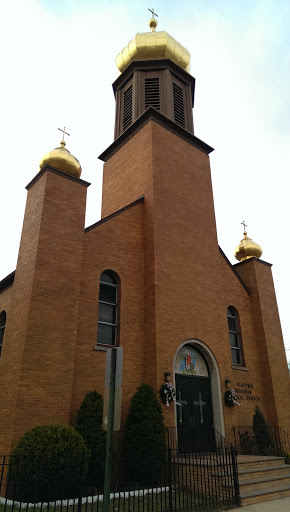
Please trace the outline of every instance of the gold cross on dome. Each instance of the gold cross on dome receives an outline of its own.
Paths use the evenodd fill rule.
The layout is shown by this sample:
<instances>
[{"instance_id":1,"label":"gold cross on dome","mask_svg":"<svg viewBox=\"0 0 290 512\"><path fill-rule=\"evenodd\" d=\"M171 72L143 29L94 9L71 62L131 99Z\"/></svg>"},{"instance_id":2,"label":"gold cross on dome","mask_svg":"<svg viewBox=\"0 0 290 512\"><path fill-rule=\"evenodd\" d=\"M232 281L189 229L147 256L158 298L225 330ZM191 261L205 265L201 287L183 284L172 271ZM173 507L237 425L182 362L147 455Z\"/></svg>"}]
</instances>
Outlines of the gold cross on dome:
<instances>
[{"instance_id":1,"label":"gold cross on dome","mask_svg":"<svg viewBox=\"0 0 290 512\"><path fill-rule=\"evenodd\" d=\"M153 20L155 15L157 18L158 16L158 14L156 14L153 7L152 10L148 8L148 9L152 14Z\"/></svg>"},{"instance_id":2,"label":"gold cross on dome","mask_svg":"<svg viewBox=\"0 0 290 512\"><path fill-rule=\"evenodd\" d=\"M244 227L244 232L246 232L246 230L247 224L246 226L245 221L242 221L241 223Z\"/></svg>"},{"instance_id":3,"label":"gold cross on dome","mask_svg":"<svg viewBox=\"0 0 290 512\"><path fill-rule=\"evenodd\" d=\"M69 134L65 131L66 126L65 128L65 125L63 130L59 128L57 129L63 133L63 137L61 143L61 145L66 145L66 143L64 139L64 136L65 134L69 136L71 135Z\"/></svg>"}]
</instances>

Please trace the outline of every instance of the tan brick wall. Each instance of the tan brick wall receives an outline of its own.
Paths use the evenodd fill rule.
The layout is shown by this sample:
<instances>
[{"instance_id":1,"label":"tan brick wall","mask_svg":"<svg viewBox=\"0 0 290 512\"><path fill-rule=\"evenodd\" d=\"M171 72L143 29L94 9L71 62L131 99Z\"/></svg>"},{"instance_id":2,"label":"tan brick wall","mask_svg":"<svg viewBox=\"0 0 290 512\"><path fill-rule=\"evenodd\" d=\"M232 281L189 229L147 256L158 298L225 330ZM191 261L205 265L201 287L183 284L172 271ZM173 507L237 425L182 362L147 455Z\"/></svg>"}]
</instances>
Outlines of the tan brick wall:
<instances>
[{"instance_id":1,"label":"tan brick wall","mask_svg":"<svg viewBox=\"0 0 290 512\"><path fill-rule=\"evenodd\" d=\"M156 350L155 343L156 337L155 328L155 267L154 260L155 256L154 219L154 170L152 164L153 141L152 136L152 122L149 122L111 158L104 164L102 210L102 217L110 214L142 196L145 195L144 207L144 295L142 299L144 306L144 341L146 349L144 355L146 381L154 386L156 382Z\"/></svg>"},{"instance_id":2,"label":"tan brick wall","mask_svg":"<svg viewBox=\"0 0 290 512\"><path fill-rule=\"evenodd\" d=\"M144 310L143 306L144 286L143 229L143 203L139 203L125 212L98 226L85 234L85 238L79 321L78 322L78 337L75 361L75 371L73 391L72 416L72 421L87 391L95 389L103 395L104 383L106 352L95 351L94 347L97 343L97 329L100 276L104 270L112 270L118 274L120 280L119 285L119 344L124 347L123 362L123 369L124 377L122 390L123 398L122 417L126 416L130 399L140 383L146 380L144 364Z\"/></svg>"},{"instance_id":3,"label":"tan brick wall","mask_svg":"<svg viewBox=\"0 0 290 512\"><path fill-rule=\"evenodd\" d=\"M247 261L240 265L236 266L237 271L251 289L251 295L252 313L255 320L255 330L260 358L260 370L263 380L263 384L267 398L267 412L269 420L272 424L278 424L287 431L290 432L290 409L289 405L290 385L290 381L281 327L275 292L272 275L271 267L258 260L253 259Z\"/></svg>"},{"instance_id":4,"label":"tan brick wall","mask_svg":"<svg viewBox=\"0 0 290 512\"><path fill-rule=\"evenodd\" d=\"M156 123L151 121L105 163L104 171L103 214L108 214L144 194L145 289L144 305L145 309L145 345L151 347L145 362L146 370L157 377L151 381L157 391L163 382L164 371L173 371L173 360L179 346L187 339L200 339L214 352L219 367L223 394L225 379L230 379L232 387L238 388L238 383L253 383L253 394L260 399L259 404L262 411L271 419L266 408L268 394L261 369L259 347L257 343L251 299L218 250L209 161L208 156ZM227 319L227 308L231 304L239 313L246 369L232 369ZM231 409L224 407L226 431L228 436L232 435L231 426L236 425L251 425L256 401L244 400L241 406ZM164 408L167 424L175 424L174 407Z\"/></svg>"},{"instance_id":5,"label":"tan brick wall","mask_svg":"<svg viewBox=\"0 0 290 512\"><path fill-rule=\"evenodd\" d=\"M83 246L86 188L77 182L48 171L28 190L28 195L16 274L5 336L6 347L1 360L1 378L0 401L2 408L0 427L0 445L2 453L8 453L10 448L25 431L36 425L52 422L68 423L70 415L72 384L74 368L74 360Z\"/></svg>"},{"instance_id":6,"label":"tan brick wall","mask_svg":"<svg viewBox=\"0 0 290 512\"><path fill-rule=\"evenodd\" d=\"M114 271L120 276L120 322L119 343L124 349L122 417L124 423L132 396L141 382L151 383L157 392L164 381L164 371L174 372L173 363L178 347L188 339L199 339L214 353L220 373L222 395L225 390L224 379L229 379L234 389L240 383L251 383L260 407L270 423L277 418L285 429L289 422L279 391L286 390L286 372L278 369L286 362L282 352L280 323L269 268L256 261L236 268L251 290L250 296L218 250L209 159L207 155L155 122L150 121L105 163L102 215L107 216L144 195L144 200L84 233L84 223L86 190L81 184L50 172L45 173L29 191L16 275L10 307L1 369L0 405L5 414L0 423L0 448L6 453L24 431L35 425L50 422L72 422L86 392L93 389L103 393L106 352L94 351L97 338L98 301L100 275L106 268ZM227 321L227 307L233 305L239 313L245 368L233 369ZM232 425L251 425L256 401L244 399L239 407L223 408L227 438L232 439ZM163 407L166 425L175 425L175 407Z\"/></svg>"}]
</instances>

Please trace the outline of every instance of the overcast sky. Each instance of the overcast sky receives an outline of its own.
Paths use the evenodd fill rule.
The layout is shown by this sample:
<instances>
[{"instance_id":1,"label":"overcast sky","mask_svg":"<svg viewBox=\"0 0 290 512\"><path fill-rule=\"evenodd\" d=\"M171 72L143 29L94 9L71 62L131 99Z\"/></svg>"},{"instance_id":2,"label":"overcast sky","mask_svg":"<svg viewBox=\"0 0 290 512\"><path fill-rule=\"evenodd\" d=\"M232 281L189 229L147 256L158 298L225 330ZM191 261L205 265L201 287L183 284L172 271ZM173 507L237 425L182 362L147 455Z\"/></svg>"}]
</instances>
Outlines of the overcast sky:
<instances>
[{"instance_id":1,"label":"overcast sky","mask_svg":"<svg viewBox=\"0 0 290 512\"><path fill-rule=\"evenodd\" d=\"M159 15L157 30L165 30L184 45L191 52L191 73L196 79L194 118L196 136L215 148L211 156L212 176L219 243L231 262L235 263L233 252L242 237L241 221L245 219L249 236L263 247L263 260L271 262L286 349L290 349L289 290L290 286L289 257L290 252L289 229L289 65L289 0L202 0L180 1L155 1L154 8ZM26 198L25 187L38 171L38 163L43 154L59 145L61 135L56 128L66 126L70 135L66 146L80 161L83 169L82 178L92 183L88 190L86 226L100 219L102 176L102 164L97 157L113 141L114 119L114 98L111 85L118 76L114 58L136 33L148 31L151 5L143 1L130 2L115 0L0 0L0 36L1 58L0 102L1 124L1 194L0 209L1 229L0 280L16 268L16 264Z\"/></svg>"}]
</instances>

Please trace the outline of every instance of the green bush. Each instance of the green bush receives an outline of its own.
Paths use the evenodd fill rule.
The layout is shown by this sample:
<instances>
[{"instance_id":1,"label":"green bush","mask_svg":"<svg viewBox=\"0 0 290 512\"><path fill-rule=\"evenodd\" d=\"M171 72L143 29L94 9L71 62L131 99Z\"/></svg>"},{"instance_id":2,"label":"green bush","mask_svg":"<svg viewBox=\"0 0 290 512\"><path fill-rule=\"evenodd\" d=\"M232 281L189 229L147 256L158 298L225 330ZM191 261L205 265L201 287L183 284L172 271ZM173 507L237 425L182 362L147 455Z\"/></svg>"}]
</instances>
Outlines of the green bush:
<instances>
[{"instance_id":1,"label":"green bush","mask_svg":"<svg viewBox=\"0 0 290 512\"><path fill-rule=\"evenodd\" d=\"M259 451L259 454L264 455L269 455L273 452L273 447L271 438L268 425L263 415L258 406L256 406L255 411L253 418L253 428L255 437Z\"/></svg>"},{"instance_id":2,"label":"green bush","mask_svg":"<svg viewBox=\"0 0 290 512\"><path fill-rule=\"evenodd\" d=\"M106 441L106 432L102 429L103 406L103 397L96 391L89 391L86 395L77 414L75 428L80 433L91 453L87 478L88 482L97 486L102 485L104 478L105 449Z\"/></svg>"},{"instance_id":3,"label":"green bush","mask_svg":"<svg viewBox=\"0 0 290 512\"><path fill-rule=\"evenodd\" d=\"M86 476L90 453L83 439L73 427L52 424L48 425L35 427L24 435L11 454L10 477L10 484L16 494L16 499L33 502L52 500L76 496L78 491Z\"/></svg>"},{"instance_id":4,"label":"green bush","mask_svg":"<svg viewBox=\"0 0 290 512\"><path fill-rule=\"evenodd\" d=\"M126 463L131 475L134 475L135 481L154 481L164 463L166 454L166 443L164 421L160 404L152 387L146 384L141 384L132 399L125 427L125 442L124 451Z\"/></svg>"}]
</instances>

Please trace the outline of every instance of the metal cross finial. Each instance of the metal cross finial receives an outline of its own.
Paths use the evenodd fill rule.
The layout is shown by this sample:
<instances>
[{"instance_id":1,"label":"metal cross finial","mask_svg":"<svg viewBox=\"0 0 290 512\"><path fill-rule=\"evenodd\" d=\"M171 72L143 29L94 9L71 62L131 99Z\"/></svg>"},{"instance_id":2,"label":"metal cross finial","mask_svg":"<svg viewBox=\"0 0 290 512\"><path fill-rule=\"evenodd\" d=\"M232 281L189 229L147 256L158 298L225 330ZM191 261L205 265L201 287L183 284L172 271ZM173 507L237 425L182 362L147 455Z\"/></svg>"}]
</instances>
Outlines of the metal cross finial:
<instances>
[{"instance_id":1,"label":"metal cross finial","mask_svg":"<svg viewBox=\"0 0 290 512\"><path fill-rule=\"evenodd\" d=\"M59 128L57 129L63 133L63 137L61 142L62 142L64 146L65 144L64 136L65 134L69 136L71 135L66 132L65 131L65 125L63 130Z\"/></svg>"},{"instance_id":2,"label":"metal cross finial","mask_svg":"<svg viewBox=\"0 0 290 512\"><path fill-rule=\"evenodd\" d=\"M154 12L154 8L152 8L152 10L148 8L148 9L152 14L153 20L155 15L157 18L158 16L159 15Z\"/></svg>"},{"instance_id":3,"label":"metal cross finial","mask_svg":"<svg viewBox=\"0 0 290 512\"><path fill-rule=\"evenodd\" d=\"M244 232L246 232L246 230L247 224L246 226L245 221L242 221L241 223L244 227Z\"/></svg>"}]
</instances>

